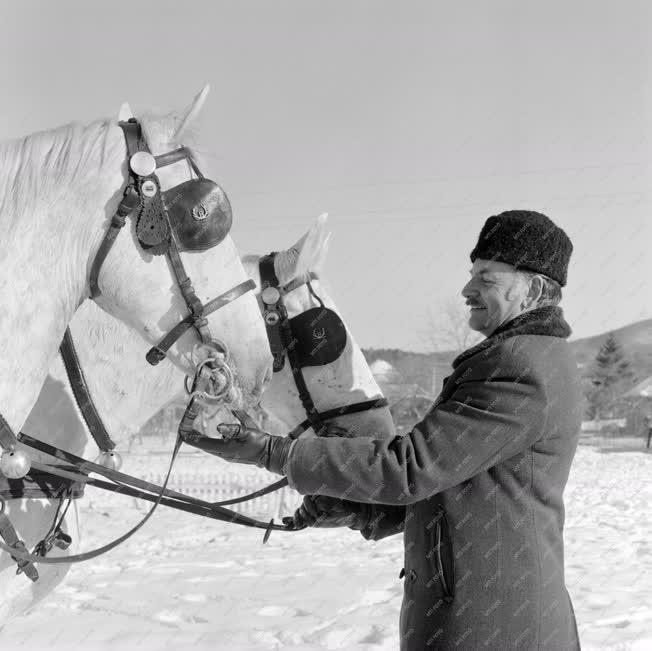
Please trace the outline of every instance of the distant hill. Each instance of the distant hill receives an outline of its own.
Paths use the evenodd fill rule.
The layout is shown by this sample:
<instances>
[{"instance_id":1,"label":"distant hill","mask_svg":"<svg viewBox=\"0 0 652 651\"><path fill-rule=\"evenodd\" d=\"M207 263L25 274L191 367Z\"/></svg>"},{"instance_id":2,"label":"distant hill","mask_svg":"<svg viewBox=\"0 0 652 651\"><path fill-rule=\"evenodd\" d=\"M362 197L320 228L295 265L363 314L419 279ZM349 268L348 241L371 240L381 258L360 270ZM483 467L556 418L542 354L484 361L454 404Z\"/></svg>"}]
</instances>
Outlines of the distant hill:
<instances>
[{"instance_id":1,"label":"distant hill","mask_svg":"<svg viewBox=\"0 0 652 651\"><path fill-rule=\"evenodd\" d=\"M602 334L570 341L571 348L583 373L589 373L593 361L607 335L612 332L622 347L631 364L634 375L632 385L652 375L652 319L648 319L616 329L607 331ZM431 353L421 353L409 352L398 349L364 349L363 353L369 363L379 359L387 361L398 371L405 382L417 384L425 391L431 394L437 394L441 387L442 380L452 372L451 364L458 353L452 351Z\"/></svg>"},{"instance_id":2,"label":"distant hill","mask_svg":"<svg viewBox=\"0 0 652 651\"><path fill-rule=\"evenodd\" d=\"M571 341L570 344L581 368L588 371L600 347L604 342L608 334L612 332L621 346L627 357L632 364L637 380L641 380L652 375L652 319L647 319L616 329L607 331L603 334Z\"/></svg>"}]
</instances>

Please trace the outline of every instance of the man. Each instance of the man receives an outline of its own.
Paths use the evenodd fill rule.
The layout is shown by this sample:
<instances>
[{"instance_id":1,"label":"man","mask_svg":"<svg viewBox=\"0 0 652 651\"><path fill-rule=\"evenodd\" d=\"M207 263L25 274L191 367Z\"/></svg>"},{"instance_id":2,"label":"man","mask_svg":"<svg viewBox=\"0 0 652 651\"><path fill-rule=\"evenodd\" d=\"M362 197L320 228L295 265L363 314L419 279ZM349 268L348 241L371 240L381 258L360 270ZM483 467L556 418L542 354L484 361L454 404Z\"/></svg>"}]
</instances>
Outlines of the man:
<instances>
[{"instance_id":1,"label":"man","mask_svg":"<svg viewBox=\"0 0 652 651\"><path fill-rule=\"evenodd\" d=\"M203 439L193 443L231 460L261 465L288 478L289 484L306 497L293 522L324 526L349 526L373 541L403 531L405 540L404 595L401 613L401 649L412 651L428 649L547 649L558 651L580 648L572 605L564 583L563 493L579 436L581 399L576 365L566 341L571 331L558 305L573 245L565 233L543 214L530 211L509 211L488 219L471 254L471 278L462 291L470 310L469 325L487 338L458 356L440 394L426 416L406 436L390 438L314 438L292 442L246 426L219 426L225 440Z\"/></svg>"},{"instance_id":2,"label":"man","mask_svg":"<svg viewBox=\"0 0 652 651\"><path fill-rule=\"evenodd\" d=\"M646 415L643 420L644 427L647 432L647 441L646 448L649 449L650 447L650 443L652 439L652 417Z\"/></svg>"}]
</instances>

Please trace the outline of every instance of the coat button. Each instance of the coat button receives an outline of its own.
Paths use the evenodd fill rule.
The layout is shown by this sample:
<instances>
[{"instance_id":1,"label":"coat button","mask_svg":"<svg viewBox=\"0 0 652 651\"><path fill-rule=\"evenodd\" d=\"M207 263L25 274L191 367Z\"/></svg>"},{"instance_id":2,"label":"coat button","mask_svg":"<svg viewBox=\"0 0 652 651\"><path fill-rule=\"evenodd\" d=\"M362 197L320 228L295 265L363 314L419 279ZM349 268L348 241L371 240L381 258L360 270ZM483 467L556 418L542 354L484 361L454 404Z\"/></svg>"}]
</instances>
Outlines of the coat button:
<instances>
[{"instance_id":1,"label":"coat button","mask_svg":"<svg viewBox=\"0 0 652 651\"><path fill-rule=\"evenodd\" d=\"M406 572L405 568L402 568L399 574L399 579L406 577L407 580L412 582L416 581L417 577L417 573L414 570L410 569L410 570Z\"/></svg>"}]
</instances>

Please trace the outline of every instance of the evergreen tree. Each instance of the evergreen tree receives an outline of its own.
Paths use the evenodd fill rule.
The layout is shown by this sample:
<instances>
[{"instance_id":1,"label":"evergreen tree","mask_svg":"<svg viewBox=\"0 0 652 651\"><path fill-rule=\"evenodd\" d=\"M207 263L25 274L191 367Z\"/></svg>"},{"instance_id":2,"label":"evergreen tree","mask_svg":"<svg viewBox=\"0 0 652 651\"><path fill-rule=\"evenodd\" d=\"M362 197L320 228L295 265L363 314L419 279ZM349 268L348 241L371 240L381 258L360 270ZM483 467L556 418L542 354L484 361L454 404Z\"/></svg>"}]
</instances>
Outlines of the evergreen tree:
<instances>
[{"instance_id":1,"label":"evergreen tree","mask_svg":"<svg viewBox=\"0 0 652 651\"><path fill-rule=\"evenodd\" d=\"M589 416L598 419L606 416L607 411L616 399L625 389L627 384L631 382L634 374L630 364L614 334L610 332L596 356L591 381L593 386L587 397L589 404Z\"/></svg>"}]
</instances>

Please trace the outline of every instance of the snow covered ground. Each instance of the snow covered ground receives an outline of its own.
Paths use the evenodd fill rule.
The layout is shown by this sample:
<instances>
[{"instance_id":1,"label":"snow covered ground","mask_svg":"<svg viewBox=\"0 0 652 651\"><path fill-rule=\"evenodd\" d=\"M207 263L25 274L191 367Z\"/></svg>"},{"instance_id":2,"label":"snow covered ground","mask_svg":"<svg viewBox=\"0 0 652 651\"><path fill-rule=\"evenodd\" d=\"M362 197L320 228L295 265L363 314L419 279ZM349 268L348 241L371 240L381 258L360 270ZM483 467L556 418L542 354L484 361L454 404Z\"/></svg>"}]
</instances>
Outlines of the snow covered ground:
<instances>
[{"instance_id":1,"label":"snow covered ground","mask_svg":"<svg viewBox=\"0 0 652 651\"><path fill-rule=\"evenodd\" d=\"M64 583L33 612L7 625L0 633L2 651L46 649L54 651L82 648L86 651L114 649L148 651L164 649L203 651L298 650L333 649L386 651L398 649L398 615L403 583L397 576L402 565L402 542L400 536L370 544L350 530L311 531L292 534L274 533L264 547L261 533L175 512L162 507L144 529L120 547L99 559L75 566ZM567 583L576 611L583 649L652 651L652 455L641 452L608 452L580 445L567 490L566 559ZM128 529L145 511L128 498L102 497L90 488L80 507L84 532L83 549L93 547ZM129 470L163 469L164 457L133 454L128 460ZM180 459L179 472L191 467L208 473L217 463L214 459L190 455Z\"/></svg>"}]
</instances>

